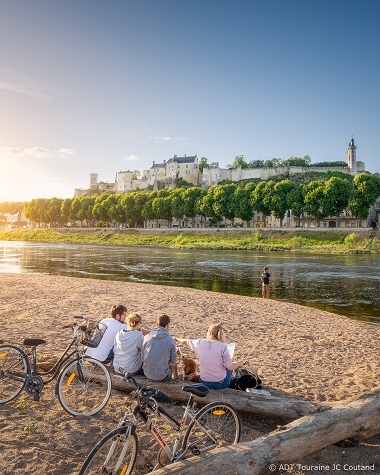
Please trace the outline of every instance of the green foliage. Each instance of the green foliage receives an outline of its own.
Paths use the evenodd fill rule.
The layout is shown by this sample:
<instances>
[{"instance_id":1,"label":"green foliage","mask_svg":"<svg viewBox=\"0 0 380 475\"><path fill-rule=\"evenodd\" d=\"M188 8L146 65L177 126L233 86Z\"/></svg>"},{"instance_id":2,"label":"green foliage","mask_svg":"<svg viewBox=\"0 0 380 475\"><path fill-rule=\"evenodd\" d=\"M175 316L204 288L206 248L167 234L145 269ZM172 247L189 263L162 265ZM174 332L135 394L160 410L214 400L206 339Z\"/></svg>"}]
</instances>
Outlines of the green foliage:
<instances>
[{"instance_id":1,"label":"green foliage","mask_svg":"<svg viewBox=\"0 0 380 475\"><path fill-rule=\"evenodd\" d=\"M24 207L25 203L23 202L4 202L0 203L0 213L4 214L7 213L14 215L22 211Z\"/></svg>"},{"instance_id":2,"label":"green foliage","mask_svg":"<svg viewBox=\"0 0 380 475\"><path fill-rule=\"evenodd\" d=\"M365 252L380 253L380 240L368 238L368 233L358 234L351 237L344 231L333 230L307 231L252 229L231 230L212 229L204 230L200 233L195 230L182 230L180 234L175 230L148 232L143 229L137 230L94 229L90 229L75 231L68 229L53 230L49 229L17 230L0 230L0 239L7 240L33 240L37 241L116 245L158 246L178 248L201 249L230 249L271 251L292 250L314 253L332 253ZM8 326L14 315L14 310L10 308L3 316L3 324L0 318L0 326Z\"/></svg>"},{"instance_id":3,"label":"green foliage","mask_svg":"<svg viewBox=\"0 0 380 475\"><path fill-rule=\"evenodd\" d=\"M26 410L27 409L27 405L24 400L19 399L21 400L17 401L16 405L15 405L17 410L21 411L21 412Z\"/></svg>"},{"instance_id":4,"label":"green foliage","mask_svg":"<svg viewBox=\"0 0 380 475\"><path fill-rule=\"evenodd\" d=\"M206 157L201 157L201 158L198 165L199 166L199 170L202 174L204 169L205 168L209 168L208 162Z\"/></svg>"},{"instance_id":5,"label":"green foliage","mask_svg":"<svg viewBox=\"0 0 380 475\"><path fill-rule=\"evenodd\" d=\"M28 436L30 436L36 431L36 427L34 423L35 422L27 422L27 423L24 427L23 431L27 433Z\"/></svg>"},{"instance_id":6,"label":"green foliage","mask_svg":"<svg viewBox=\"0 0 380 475\"><path fill-rule=\"evenodd\" d=\"M360 238L358 234L356 233L352 233L347 236L346 236L344 240L344 244L349 248L352 249L356 248L360 240Z\"/></svg>"}]
</instances>

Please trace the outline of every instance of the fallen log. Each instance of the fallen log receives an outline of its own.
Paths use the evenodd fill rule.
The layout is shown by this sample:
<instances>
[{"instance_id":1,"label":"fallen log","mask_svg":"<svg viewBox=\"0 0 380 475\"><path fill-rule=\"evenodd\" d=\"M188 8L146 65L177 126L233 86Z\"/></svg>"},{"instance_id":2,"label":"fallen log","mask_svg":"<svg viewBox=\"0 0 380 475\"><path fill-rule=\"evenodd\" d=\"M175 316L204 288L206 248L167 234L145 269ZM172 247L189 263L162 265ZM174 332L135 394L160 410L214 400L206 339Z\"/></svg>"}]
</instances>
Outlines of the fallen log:
<instances>
[{"instance_id":1,"label":"fallen log","mask_svg":"<svg viewBox=\"0 0 380 475\"><path fill-rule=\"evenodd\" d=\"M285 420L293 420L308 414L313 414L321 411L325 411L329 406L308 401L289 397L281 397L274 395L268 395L256 394L230 389L222 390L210 390L208 395L203 398L195 397L196 402L203 404L207 404L214 401L225 401L231 403L239 413L248 413ZM182 390L182 386L190 383L179 380L174 380L162 382L152 381L142 377L136 377L136 380L141 384L159 389L171 397L179 401L187 401L190 395ZM128 392L132 392L135 388L132 384L123 380L121 376L116 375L112 375L112 388Z\"/></svg>"},{"instance_id":2,"label":"fallen log","mask_svg":"<svg viewBox=\"0 0 380 475\"><path fill-rule=\"evenodd\" d=\"M199 473L208 473L222 467L224 475L263 475L271 473L279 469L281 464L295 464L311 454L343 439L355 437L367 438L380 433L380 390L373 394L345 404L340 406L336 403L334 408L321 413L306 416L292 422L286 426L256 440L214 450L195 457L169 465L156 471L155 475L179 474L184 475L199 475Z\"/></svg>"}]
</instances>

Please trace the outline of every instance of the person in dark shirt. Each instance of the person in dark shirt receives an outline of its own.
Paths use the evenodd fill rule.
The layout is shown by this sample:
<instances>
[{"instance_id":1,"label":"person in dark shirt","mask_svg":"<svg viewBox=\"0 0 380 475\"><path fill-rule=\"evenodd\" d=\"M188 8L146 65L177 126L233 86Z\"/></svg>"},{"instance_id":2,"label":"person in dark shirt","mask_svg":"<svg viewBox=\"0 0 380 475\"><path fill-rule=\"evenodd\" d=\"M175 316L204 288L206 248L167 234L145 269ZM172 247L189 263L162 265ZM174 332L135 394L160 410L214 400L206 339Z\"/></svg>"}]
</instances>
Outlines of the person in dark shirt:
<instances>
[{"instance_id":1,"label":"person in dark shirt","mask_svg":"<svg viewBox=\"0 0 380 475\"><path fill-rule=\"evenodd\" d=\"M262 288L262 297L265 298L269 298L270 296L270 290L271 276L269 272L268 271L268 267L264 267L263 272L261 276Z\"/></svg>"}]
</instances>

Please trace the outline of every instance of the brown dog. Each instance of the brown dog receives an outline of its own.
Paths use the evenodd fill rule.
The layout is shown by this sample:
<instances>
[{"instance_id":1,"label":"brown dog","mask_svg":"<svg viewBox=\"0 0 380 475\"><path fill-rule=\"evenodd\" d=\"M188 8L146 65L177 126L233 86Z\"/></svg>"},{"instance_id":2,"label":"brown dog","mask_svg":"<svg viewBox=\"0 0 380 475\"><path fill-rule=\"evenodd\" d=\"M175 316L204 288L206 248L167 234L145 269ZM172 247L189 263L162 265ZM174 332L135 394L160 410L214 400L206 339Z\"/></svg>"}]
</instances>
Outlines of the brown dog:
<instances>
[{"instance_id":1,"label":"brown dog","mask_svg":"<svg viewBox=\"0 0 380 475\"><path fill-rule=\"evenodd\" d=\"M193 359L182 356L182 360L184 367L183 374L183 378L184 380L188 380L194 382L199 382L199 376L200 375L196 374L197 365L195 361Z\"/></svg>"}]
</instances>

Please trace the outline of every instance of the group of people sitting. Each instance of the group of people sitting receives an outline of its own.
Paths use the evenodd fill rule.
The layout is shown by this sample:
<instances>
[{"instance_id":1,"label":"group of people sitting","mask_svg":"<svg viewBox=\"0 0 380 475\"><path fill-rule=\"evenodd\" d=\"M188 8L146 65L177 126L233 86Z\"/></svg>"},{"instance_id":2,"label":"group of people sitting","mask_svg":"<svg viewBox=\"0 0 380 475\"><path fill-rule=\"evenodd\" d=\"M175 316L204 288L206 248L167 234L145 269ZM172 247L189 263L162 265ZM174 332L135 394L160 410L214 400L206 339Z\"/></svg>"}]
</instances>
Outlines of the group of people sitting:
<instances>
[{"instance_id":1,"label":"group of people sitting","mask_svg":"<svg viewBox=\"0 0 380 475\"><path fill-rule=\"evenodd\" d=\"M205 339L194 339L174 338L169 334L170 317L164 313L157 318L156 325L150 331L142 328L142 319L139 313L134 312L127 315L127 308L123 305L112 306L110 317L101 321L107 328L102 339L96 348L87 348L85 354L106 363L112 362L114 370L119 373L122 369L134 375L144 375L149 379L160 381L171 378L177 362L177 344L186 345L197 354L199 361L200 376L199 381L210 388L221 389L229 387L233 370L243 366L243 361L233 362L224 338L223 330L220 324L210 325Z\"/></svg>"}]
</instances>

